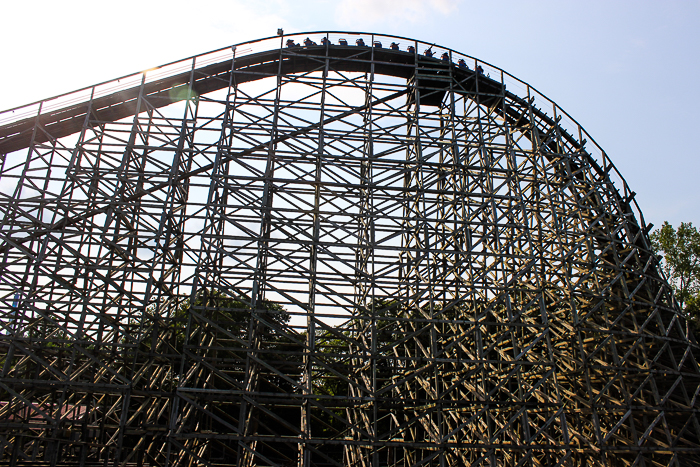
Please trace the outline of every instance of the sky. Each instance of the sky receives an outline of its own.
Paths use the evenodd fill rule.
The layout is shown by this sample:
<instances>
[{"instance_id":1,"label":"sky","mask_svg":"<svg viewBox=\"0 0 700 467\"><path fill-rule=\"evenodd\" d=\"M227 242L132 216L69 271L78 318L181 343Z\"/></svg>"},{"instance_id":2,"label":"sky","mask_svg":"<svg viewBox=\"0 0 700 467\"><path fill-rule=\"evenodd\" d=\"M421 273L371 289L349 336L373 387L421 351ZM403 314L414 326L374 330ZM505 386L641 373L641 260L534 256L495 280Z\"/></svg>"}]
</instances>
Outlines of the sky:
<instances>
[{"instance_id":1,"label":"sky","mask_svg":"<svg viewBox=\"0 0 700 467\"><path fill-rule=\"evenodd\" d=\"M111 2L38 0L6 3L0 23L0 46L4 63L0 75L0 111L229 45L274 35L280 26L287 33L326 30L364 31L404 36L448 47L499 67L536 88L576 119L608 154L635 192L646 221L660 227L665 220L674 225L689 221L700 228L700 210L698 128L695 118L700 104L700 0L671 1L471 0L269 0L261 1L227 0L180 1L122 0Z\"/></svg>"}]
</instances>

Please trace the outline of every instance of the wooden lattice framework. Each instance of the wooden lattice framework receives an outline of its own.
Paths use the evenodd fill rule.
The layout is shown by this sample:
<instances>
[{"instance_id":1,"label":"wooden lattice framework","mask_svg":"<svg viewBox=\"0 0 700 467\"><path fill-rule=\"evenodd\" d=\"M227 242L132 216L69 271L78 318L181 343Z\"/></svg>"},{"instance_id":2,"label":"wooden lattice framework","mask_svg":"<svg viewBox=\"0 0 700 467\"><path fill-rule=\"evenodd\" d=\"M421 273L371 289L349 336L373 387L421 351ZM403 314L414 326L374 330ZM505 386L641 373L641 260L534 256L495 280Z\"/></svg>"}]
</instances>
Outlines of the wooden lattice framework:
<instances>
[{"instance_id":1,"label":"wooden lattice framework","mask_svg":"<svg viewBox=\"0 0 700 467\"><path fill-rule=\"evenodd\" d=\"M605 154L573 119L534 89L501 70L449 49L397 37L325 32L264 39L208 53L0 114L0 463L14 465L101 465L508 466L699 465L700 451L698 348L650 249L647 226L627 184Z\"/></svg>"}]
</instances>

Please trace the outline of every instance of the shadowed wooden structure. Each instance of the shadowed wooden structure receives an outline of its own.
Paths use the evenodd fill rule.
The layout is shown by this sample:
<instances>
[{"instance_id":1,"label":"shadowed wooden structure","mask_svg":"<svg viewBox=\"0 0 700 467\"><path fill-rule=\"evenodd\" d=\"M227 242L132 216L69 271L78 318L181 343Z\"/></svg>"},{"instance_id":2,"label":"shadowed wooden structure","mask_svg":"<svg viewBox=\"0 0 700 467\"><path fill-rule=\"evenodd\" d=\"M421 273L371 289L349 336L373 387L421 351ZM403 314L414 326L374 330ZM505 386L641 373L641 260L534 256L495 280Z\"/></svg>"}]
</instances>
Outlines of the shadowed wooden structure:
<instances>
[{"instance_id":1,"label":"shadowed wooden structure","mask_svg":"<svg viewBox=\"0 0 700 467\"><path fill-rule=\"evenodd\" d=\"M259 40L226 48L0 113L0 465L147 466L639 466L700 466L698 347L650 250L647 227L631 191L608 157L571 117L531 87L500 69L458 52L406 38L347 32L317 32Z\"/></svg>"}]
</instances>

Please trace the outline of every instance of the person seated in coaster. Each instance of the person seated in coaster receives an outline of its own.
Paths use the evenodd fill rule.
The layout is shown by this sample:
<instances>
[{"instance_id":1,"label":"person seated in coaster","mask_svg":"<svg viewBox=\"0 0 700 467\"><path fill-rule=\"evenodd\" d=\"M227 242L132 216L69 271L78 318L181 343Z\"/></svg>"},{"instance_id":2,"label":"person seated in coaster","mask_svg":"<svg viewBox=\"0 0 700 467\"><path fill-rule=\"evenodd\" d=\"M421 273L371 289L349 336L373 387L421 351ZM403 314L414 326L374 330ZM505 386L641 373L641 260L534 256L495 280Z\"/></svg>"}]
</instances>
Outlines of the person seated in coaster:
<instances>
[{"instance_id":1,"label":"person seated in coaster","mask_svg":"<svg viewBox=\"0 0 700 467\"><path fill-rule=\"evenodd\" d=\"M324 45L324 46L329 44L329 42L327 38L325 37L324 36L321 40L321 44Z\"/></svg>"},{"instance_id":2,"label":"person seated in coaster","mask_svg":"<svg viewBox=\"0 0 700 467\"><path fill-rule=\"evenodd\" d=\"M408 46L407 49L407 51L411 53L415 53L415 47L413 46Z\"/></svg>"},{"instance_id":3,"label":"person seated in coaster","mask_svg":"<svg viewBox=\"0 0 700 467\"><path fill-rule=\"evenodd\" d=\"M366 46L363 39L361 38L360 38L356 40L356 45L359 46Z\"/></svg>"},{"instance_id":4,"label":"person seated in coaster","mask_svg":"<svg viewBox=\"0 0 700 467\"><path fill-rule=\"evenodd\" d=\"M399 44L395 42L393 42L390 44L390 48L393 50L399 50Z\"/></svg>"},{"instance_id":5,"label":"person seated in coaster","mask_svg":"<svg viewBox=\"0 0 700 467\"><path fill-rule=\"evenodd\" d=\"M382 43L379 41L375 41L374 43L374 47L377 48L382 48Z\"/></svg>"},{"instance_id":6,"label":"person seated in coaster","mask_svg":"<svg viewBox=\"0 0 700 467\"><path fill-rule=\"evenodd\" d=\"M306 47L315 46L317 45L317 43L311 40L307 37L304 41L304 44Z\"/></svg>"},{"instance_id":7,"label":"person seated in coaster","mask_svg":"<svg viewBox=\"0 0 700 467\"><path fill-rule=\"evenodd\" d=\"M444 61L450 61L449 54L446 52L442 54L441 59Z\"/></svg>"},{"instance_id":8,"label":"person seated in coaster","mask_svg":"<svg viewBox=\"0 0 700 467\"><path fill-rule=\"evenodd\" d=\"M343 46L347 46L348 44L348 42L344 39L340 38L342 39L339 39L339 45Z\"/></svg>"},{"instance_id":9,"label":"person seated in coaster","mask_svg":"<svg viewBox=\"0 0 700 467\"><path fill-rule=\"evenodd\" d=\"M466 63L464 59L459 59L458 62L458 67L462 69L466 69L468 70L469 68Z\"/></svg>"},{"instance_id":10,"label":"person seated in coaster","mask_svg":"<svg viewBox=\"0 0 700 467\"><path fill-rule=\"evenodd\" d=\"M286 46L289 48L298 47L299 45L294 43L294 40L292 39L288 39L286 42Z\"/></svg>"},{"instance_id":11,"label":"person seated in coaster","mask_svg":"<svg viewBox=\"0 0 700 467\"><path fill-rule=\"evenodd\" d=\"M431 48L424 50L424 55L427 57L433 57L433 53L431 49Z\"/></svg>"},{"instance_id":12,"label":"person seated in coaster","mask_svg":"<svg viewBox=\"0 0 700 467\"><path fill-rule=\"evenodd\" d=\"M476 68L476 69L478 73L479 74L483 75L484 73L484 71L482 67L480 66L482 65L478 65Z\"/></svg>"}]
</instances>

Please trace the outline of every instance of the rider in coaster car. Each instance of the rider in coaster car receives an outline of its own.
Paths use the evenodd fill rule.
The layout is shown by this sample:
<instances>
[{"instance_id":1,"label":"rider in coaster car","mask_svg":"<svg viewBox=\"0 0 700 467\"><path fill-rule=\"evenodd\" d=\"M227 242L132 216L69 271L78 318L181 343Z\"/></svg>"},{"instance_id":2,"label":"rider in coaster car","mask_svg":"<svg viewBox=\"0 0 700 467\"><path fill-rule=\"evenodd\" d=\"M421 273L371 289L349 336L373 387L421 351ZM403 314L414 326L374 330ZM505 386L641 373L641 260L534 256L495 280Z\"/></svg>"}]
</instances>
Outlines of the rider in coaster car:
<instances>
[{"instance_id":1,"label":"rider in coaster car","mask_svg":"<svg viewBox=\"0 0 700 467\"><path fill-rule=\"evenodd\" d=\"M427 57L433 57L433 53L431 49L432 48L429 48L425 50L424 55Z\"/></svg>"},{"instance_id":2,"label":"rider in coaster car","mask_svg":"<svg viewBox=\"0 0 700 467\"><path fill-rule=\"evenodd\" d=\"M343 46L347 46L348 44L347 40L342 38L340 39L339 40L339 45Z\"/></svg>"},{"instance_id":3,"label":"rider in coaster car","mask_svg":"<svg viewBox=\"0 0 700 467\"><path fill-rule=\"evenodd\" d=\"M356 45L359 46L366 46L363 39L361 38L360 38L356 40Z\"/></svg>"},{"instance_id":4,"label":"rider in coaster car","mask_svg":"<svg viewBox=\"0 0 700 467\"><path fill-rule=\"evenodd\" d=\"M395 42L393 42L390 44L390 48L393 50L399 50L399 44Z\"/></svg>"},{"instance_id":5,"label":"rider in coaster car","mask_svg":"<svg viewBox=\"0 0 700 467\"><path fill-rule=\"evenodd\" d=\"M442 54L441 59L444 61L450 61L449 54L446 52Z\"/></svg>"},{"instance_id":6,"label":"rider in coaster car","mask_svg":"<svg viewBox=\"0 0 700 467\"><path fill-rule=\"evenodd\" d=\"M317 43L311 40L307 37L304 41L304 44L306 47L315 46L317 45Z\"/></svg>"},{"instance_id":7,"label":"rider in coaster car","mask_svg":"<svg viewBox=\"0 0 700 467\"><path fill-rule=\"evenodd\" d=\"M464 59L460 59L459 58L458 63L459 68L465 69L469 69L469 68L466 63Z\"/></svg>"}]
</instances>

